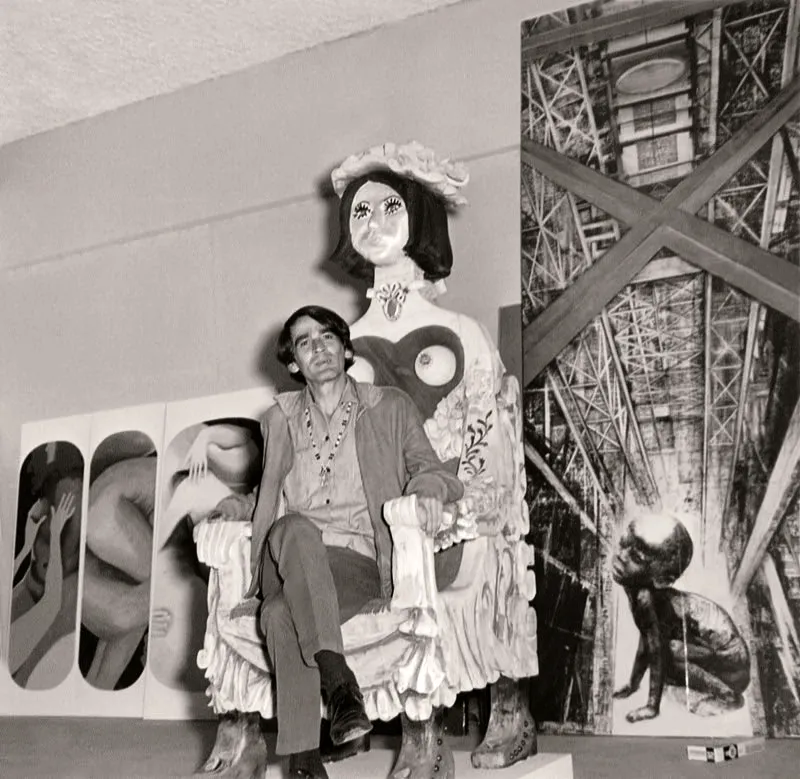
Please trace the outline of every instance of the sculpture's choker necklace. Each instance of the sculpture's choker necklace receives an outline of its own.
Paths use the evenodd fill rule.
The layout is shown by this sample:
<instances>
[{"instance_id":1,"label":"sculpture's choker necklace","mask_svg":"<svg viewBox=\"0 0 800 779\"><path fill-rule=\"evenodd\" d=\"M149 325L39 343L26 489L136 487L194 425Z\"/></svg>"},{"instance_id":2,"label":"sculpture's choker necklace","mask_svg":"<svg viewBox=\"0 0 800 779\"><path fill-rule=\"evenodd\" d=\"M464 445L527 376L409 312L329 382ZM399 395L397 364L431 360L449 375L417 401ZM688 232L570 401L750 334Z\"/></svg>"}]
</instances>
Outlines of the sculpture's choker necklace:
<instances>
[{"instance_id":1,"label":"sculpture's choker necklace","mask_svg":"<svg viewBox=\"0 0 800 779\"><path fill-rule=\"evenodd\" d=\"M394 322L400 318L408 293L414 290L420 290L423 297L428 300L432 300L445 292L446 288L443 279L432 282L423 278L419 278L406 283L398 281L387 282L376 288L369 288L366 293L367 298L375 298L381 303L383 312L387 320Z\"/></svg>"},{"instance_id":2,"label":"sculpture's choker necklace","mask_svg":"<svg viewBox=\"0 0 800 779\"><path fill-rule=\"evenodd\" d=\"M409 291L420 289L430 283L423 279L417 279L408 283L396 282L388 282L377 288L369 288L366 294L368 298L375 298L381 303L383 312L387 320L394 322L401 316L403 307Z\"/></svg>"}]
</instances>

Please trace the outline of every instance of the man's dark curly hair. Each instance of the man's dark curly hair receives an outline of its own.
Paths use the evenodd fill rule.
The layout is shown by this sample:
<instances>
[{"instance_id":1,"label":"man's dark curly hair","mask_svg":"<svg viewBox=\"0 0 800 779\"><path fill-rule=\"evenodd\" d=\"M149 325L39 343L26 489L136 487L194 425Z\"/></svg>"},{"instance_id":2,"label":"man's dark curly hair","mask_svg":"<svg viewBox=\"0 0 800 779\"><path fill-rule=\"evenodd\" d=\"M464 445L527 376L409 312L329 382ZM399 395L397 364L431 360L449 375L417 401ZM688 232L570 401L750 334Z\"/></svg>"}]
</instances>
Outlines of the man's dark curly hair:
<instances>
[{"instance_id":1,"label":"man's dark curly hair","mask_svg":"<svg viewBox=\"0 0 800 779\"><path fill-rule=\"evenodd\" d=\"M284 365L288 367L295 359L291 330L294 324L303 317L309 317L325 328L329 330L339 339L345 350L350 352L351 357L345 356L345 372L354 364L354 352L350 334L350 329L346 321L335 312L322 306L308 305L298 309L291 314L284 324L278 338L277 358ZM299 371L290 374L299 382L305 383L305 379Z\"/></svg>"}]
</instances>

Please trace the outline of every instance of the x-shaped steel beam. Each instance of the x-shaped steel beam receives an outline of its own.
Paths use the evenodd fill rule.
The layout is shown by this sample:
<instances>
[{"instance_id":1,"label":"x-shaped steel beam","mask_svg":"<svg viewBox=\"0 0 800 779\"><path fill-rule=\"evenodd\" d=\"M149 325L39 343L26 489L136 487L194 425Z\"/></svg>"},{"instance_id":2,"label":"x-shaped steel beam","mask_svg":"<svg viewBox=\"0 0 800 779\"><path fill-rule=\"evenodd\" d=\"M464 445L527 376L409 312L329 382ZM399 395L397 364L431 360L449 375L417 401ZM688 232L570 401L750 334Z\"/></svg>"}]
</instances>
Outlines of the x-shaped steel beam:
<instances>
[{"instance_id":1,"label":"x-shaped steel beam","mask_svg":"<svg viewBox=\"0 0 800 779\"><path fill-rule=\"evenodd\" d=\"M522 139L522 159L543 175L631 227L626 234L527 326L523 335L524 382L528 385L599 312L637 275L660 249L666 248L793 319L800 320L800 270L786 260L745 241L694 215L800 108L800 77L795 78L729 140L685 178L661 202L535 142Z\"/></svg>"}]
</instances>

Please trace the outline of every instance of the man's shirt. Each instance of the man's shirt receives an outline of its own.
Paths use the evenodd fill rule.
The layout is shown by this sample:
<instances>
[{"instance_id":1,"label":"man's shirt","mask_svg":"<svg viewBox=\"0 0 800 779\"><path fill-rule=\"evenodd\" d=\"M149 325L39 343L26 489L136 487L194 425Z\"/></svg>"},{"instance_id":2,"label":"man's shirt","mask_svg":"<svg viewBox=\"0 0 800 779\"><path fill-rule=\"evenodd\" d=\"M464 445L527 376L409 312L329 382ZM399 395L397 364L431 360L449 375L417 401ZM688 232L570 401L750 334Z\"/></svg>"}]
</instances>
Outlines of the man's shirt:
<instances>
[{"instance_id":1,"label":"man's shirt","mask_svg":"<svg viewBox=\"0 0 800 779\"><path fill-rule=\"evenodd\" d=\"M312 520L321 532L324 544L330 546L345 547L375 559L376 553L373 529L364 490L356 451L355 424L358 411L358 399L352 381L348 380L340 401L329 421L314 401L308 388L303 391L303 401L287 419L294 450L294 463L283 485L287 511L302 514ZM320 474L322 468L330 468L325 474L324 480ZM317 448L312 443L312 435Z\"/></svg>"}]
</instances>

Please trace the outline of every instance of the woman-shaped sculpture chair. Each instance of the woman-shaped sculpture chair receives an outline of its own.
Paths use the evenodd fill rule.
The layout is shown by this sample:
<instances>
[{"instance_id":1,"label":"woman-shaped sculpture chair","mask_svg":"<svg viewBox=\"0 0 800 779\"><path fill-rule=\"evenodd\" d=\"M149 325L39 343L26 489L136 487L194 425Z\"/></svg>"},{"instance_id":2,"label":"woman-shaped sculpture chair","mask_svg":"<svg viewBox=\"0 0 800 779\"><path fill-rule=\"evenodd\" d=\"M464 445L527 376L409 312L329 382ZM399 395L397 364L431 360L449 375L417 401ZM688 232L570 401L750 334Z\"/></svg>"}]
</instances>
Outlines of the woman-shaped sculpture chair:
<instances>
[{"instance_id":1,"label":"woman-shaped sculpture chair","mask_svg":"<svg viewBox=\"0 0 800 779\"><path fill-rule=\"evenodd\" d=\"M492 685L492 708L486 736L471 758L475 766L503 768L536 752L535 726L521 690L514 680L538 674L535 615L529 603L535 593L531 550L523 540L528 530L519 389L516 379L505 374L498 353L483 327L469 317L438 307L434 302L453 263L447 227L447 208L465 202L458 189L468 180L463 167L438 158L414 142L404 146L388 144L349 158L331 175L340 201L340 239L332 259L349 271L373 281L370 309L351 327L357 360L351 371L355 379L401 387L415 400L425 421L425 429L440 459L452 465L465 485L465 495L451 510L449 523L432 538L423 534L408 498L390 502L383 511L392 534L394 594L388 607L354 617L342 627L346 653L364 694L369 718L387 720L401 715L404 742L391 776L412 779L453 775L452 755L442 737L439 710L454 703L457 693ZM248 525L229 522L201 525L196 532L198 555L212 567L206 644L199 658L209 680L212 704L217 712L258 712L265 717L274 717L271 678L253 615L236 616L249 573ZM241 519L248 519L253 504L242 500Z\"/></svg>"}]
</instances>

